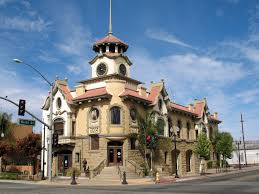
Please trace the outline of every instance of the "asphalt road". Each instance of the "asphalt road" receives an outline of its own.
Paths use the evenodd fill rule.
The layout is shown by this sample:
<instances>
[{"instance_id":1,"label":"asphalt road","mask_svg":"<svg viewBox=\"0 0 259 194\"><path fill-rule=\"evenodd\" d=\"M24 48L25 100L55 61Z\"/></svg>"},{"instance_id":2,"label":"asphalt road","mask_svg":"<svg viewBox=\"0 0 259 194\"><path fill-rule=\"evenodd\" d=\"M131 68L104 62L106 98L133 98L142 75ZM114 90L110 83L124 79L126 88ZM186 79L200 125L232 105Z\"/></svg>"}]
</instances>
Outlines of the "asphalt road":
<instances>
[{"instance_id":1,"label":"asphalt road","mask_svg":"<svg viewBox=\"0 0 259 194\"><path fill-rule=\"evenodd\" d=\"M259 170L255 171L247 172L243 174L235 175L230 175L222 177L212 178L207 179L203 180L197 180L179 183L166 184L162 185L134 186L126 185L128 186L110 186L106 187L82 186L46 186L31 184L9 183L0 183L0 194L17 194L15 193L24 194L47 194L51 193L58 194L98 194L104 193L113 194L126 193L130 194L139 193L148 193L152 194L159 193L176 193L180 194L187 193L189 194L194 193L218 193L222 194L227 193L241 194L248 193L254 193L259 194Z\"/></svg>"}]
</instances>

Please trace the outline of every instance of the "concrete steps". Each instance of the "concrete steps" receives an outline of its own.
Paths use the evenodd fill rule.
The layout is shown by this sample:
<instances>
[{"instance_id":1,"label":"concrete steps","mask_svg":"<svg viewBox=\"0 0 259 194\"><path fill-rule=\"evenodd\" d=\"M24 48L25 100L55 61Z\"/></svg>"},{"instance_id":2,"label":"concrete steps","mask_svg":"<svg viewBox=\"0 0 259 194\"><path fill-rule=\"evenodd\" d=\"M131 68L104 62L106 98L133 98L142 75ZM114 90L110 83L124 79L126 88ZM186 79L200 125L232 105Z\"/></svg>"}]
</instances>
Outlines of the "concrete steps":
<instances>
[{"instance_id":1,"label":"concrete steps","mask_svg":"<svg viewBox=\"0 0 259 194\"><path fill-rule=\"evenodd\" d=\"M100 174L93 178L92 181L103 182L101 181L106 182L116 182L120 181L120 176L119 178L117 167L115 166L111 166L113 167L106 167L102 170Z\"/></svg>"}]
</instances>

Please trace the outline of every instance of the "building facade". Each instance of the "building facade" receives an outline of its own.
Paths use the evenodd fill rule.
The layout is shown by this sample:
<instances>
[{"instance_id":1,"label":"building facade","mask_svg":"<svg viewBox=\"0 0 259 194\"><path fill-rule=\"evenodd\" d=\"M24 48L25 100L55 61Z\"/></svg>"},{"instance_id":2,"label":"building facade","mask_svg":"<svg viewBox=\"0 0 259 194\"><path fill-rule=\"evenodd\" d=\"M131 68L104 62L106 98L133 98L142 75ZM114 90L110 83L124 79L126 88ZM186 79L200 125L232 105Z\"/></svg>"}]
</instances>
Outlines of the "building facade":
<instances>
[{"instance_id":1,"label":"building facade","mask_svg":"<svg viewBox=\"0 0 259 194\"><path fill-rule=\"evenodd\" d=\"M159 135L162 138L172 138L173 133L177 134L177 161L174 158L174 147L169 147L165 150L158 150L159 157L154 158L152 162L155 170L165 174L171 174L175 173L175 162L177 162L178 174L181 176L190 173L197 173L199 168L199 158L193 153L198 135L203 131L208 135L208 138L212 138L213 131L218 130L219 119L217 113L210 114L206 99L196 100L191 104L185 106L172 102L166 90L164 81L157 83L151 82L149 89L145 88L142 82L131 78L130 74L132 63L126 54L128 47L126 43L119 39L110 32L107 36L93 44L93 51L97 54L90 62L92 73L90 79L80 81L73 91L69 88L67 80L55 80L53 105L54 109L53 114L54 129L53 133L58 134L58 146L53 148L53 175L62 175L69 168L73 166L83 171L82 162L85 158L91 170L102 164L106 166L117 165L122 165L129 169L133 169L143 164L145 156L138 150L138 142L130 138L130 134L135 134L139 132L136 114L140 114L144 117L147 113L154 112L156 120L161 119L165 124ZM49 97L47 97L42 108L43 110L43 122L49 122L49 116L50 102ZM46 146L48 142L48 130L45 131L43 138ZM45 156L42 161L46 163L45 168L45 173L47 173L47 151L45 151ZM146 153L146 157L151 161L150 153ZM211 159L215 159L215 155L212 150Z\"/></svg>"}]
</instances>

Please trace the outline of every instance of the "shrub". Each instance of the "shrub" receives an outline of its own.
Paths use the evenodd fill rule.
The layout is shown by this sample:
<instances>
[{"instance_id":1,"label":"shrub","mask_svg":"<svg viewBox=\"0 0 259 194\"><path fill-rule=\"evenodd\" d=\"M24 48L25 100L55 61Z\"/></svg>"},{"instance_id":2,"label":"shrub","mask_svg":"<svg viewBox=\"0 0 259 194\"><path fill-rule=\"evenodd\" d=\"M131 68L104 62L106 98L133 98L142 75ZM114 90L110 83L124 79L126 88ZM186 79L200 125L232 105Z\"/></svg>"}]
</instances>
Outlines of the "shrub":
<instances>
[{"instance_id":1,"label":"shrub","mask_svg":"<svg viewBox=\"0 0 259 194\"><path fill-rule=\"evenodd\" d=\"M81 172L78 168L74 167L70 167L66 172L66 176L67 176L71 177L73 173L74 169L75 171L76 178L77 177L81 175Z\"/></svg>"}]
</instances>

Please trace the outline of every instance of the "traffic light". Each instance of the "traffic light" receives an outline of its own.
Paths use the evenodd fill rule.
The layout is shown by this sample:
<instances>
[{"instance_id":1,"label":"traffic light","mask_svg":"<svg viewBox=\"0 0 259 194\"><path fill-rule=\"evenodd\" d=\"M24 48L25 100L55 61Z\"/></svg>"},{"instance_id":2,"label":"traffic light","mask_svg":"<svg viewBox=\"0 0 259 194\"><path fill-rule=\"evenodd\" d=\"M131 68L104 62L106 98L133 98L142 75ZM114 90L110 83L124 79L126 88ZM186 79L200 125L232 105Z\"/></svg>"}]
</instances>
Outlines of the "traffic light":
<instances>
[{"instance_id":1,"label":"traffic light","mask_svg":"<svg viewBox=\"0 0 259 194\"><path fill-rule=\"evenodd\" d=\"M58 145L58 135L59 134L55 133L53 135L53 147L57 147Z\"/></svg>"},{"instance_id":2,"label":"traffic light","mask_svg":"<svg viewBox=\"0 0 259 194\"><path fill-rule=\"evenodd\" d=\"M25 107L26 101L25 100L21 100L20 98L19 102L19 106L18 113L19 116L24 116L25 112Z\"/></svg>"}]
</instances>

